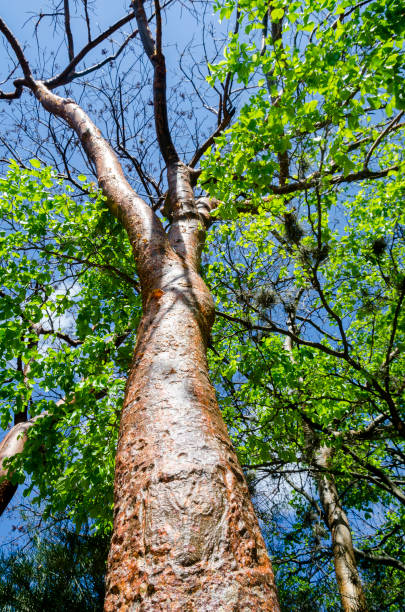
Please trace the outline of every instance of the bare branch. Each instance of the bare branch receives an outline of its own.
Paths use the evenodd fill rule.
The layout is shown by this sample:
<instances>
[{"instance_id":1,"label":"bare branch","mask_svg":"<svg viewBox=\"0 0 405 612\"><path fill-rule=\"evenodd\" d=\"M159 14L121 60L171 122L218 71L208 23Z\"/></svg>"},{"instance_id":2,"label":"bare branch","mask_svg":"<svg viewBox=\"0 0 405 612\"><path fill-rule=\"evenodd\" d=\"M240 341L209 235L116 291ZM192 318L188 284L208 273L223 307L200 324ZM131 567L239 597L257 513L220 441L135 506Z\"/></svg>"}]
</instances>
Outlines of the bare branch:
<instances>
[{"instance_id":1,"label":"bare branch","mask_svg":"<svg viewBox=\"0 0 405 612\"><path fill-rule=\"evenodd\" d=\"M127 46L129 42L135 38L138 34L138 30L134 30L125 40L115 53L108 56L98 63L91 66L78 72L76 71L71 74L63 83L66 84L74 80L88 75L95 71L100 69L107 64L111 62L116 60L121 54Z\"/></svg>"},{"instance_id":2,"label":"bare branch","mask_svg":"<svg viewBox=\"0 0 405 612\"><path fill-rule=\"evenodd\" d=\"M133 11L118 21L82 48L80 52L72 59L68 65L60 74L45 81L44 83L48 89L53 89L58 86L63 85L69 82L75 68L84 57L93 49L119 29L135 18L135 13Z\"/></svg>"},{"instance_id":3,"label":"bare branch","mask_svg":"<svg viewBox=\"0 0 405 612\"><path fill-rule=\"evenodd\" d=\"M166 72L165 59L161 49L161 35L159 23L159 17L157 17L158 25L157 29L158 35L158 45L156 45L149 27L142 0L133 0L138 27L144 49L154 69L153 96L154 94L154 112L156 132L160 150L164 160L167 166L179 162L179 157L172 140L168 122L166 91ZM155 3L160 16L159 2Z\"/></svg>"},{"instance_id":4,"label":"bare branch","mask_svg":"<svg viewBox=\"0 0 405 612\"><path fill-rule=\"evenodd\" d=\"M67 39L68 49L68 53L69 61L72 61L74 57L74 47L73 38L70 25L70 17L69 0L64 0L64 10L65 28Z\"/></svg>"},{"instance_id":5,"label":"bare branch","mask_svg":"<svg viewBox=\"0 0 405 612\"><path fill-rule=\"evenodd\" d=\"M373 153L375 149L383 139L392 129L399 120L403 115L405 111L401 111L388 125L380 134L376 139L369 150L365 158L364 163L364 169L366 169Z\"/></svg>"},{"instance_id":6,"label":"bare branch","mask_svg":"<svg viewBox=\"0 0 405 612\"><path fill-rule=\"evenodd\" d=\"M90 20L88 10L88 0L83 0L84 10L85 14L85 18L87 30L88 38L88 43L91 43L91 33Z\"/></svg>"},{"instance_id":7,"label":"bare branch","mask_svg":"<svg viewBox=\"0 0 405 612\"><path fill-rule=\"evenodd\" d=\"M231 109L230 111L224 111L224 115L222 120L220 124L207 140L198 148L188 166L193 169L195 166L210 146L214 145L215 138L220 135L223 130L228 126L235 112L235 109Z\"/></svg>"},{"instance_id":8,"label":"bare branch","mask_svg":"<svg viewBox=\"0 0 405 612\"><path fill-rule=\"evenodd\" d=\"M0 32L2 32L12 48L22 69L25 79L21 81L21 79L14 81L15 91L10 93L5 93L0 90L0 98L10 100L20 98L24 84L32 85L33 79L30 67L22 49L18 41L9 29L4 21L0 17Z\"/></svg>"},{"instance_id":9,"label":"bare branch","mask_svg":"<svg viewBox=\"0 0 405 612\"><path fill-rule=\"evenodd\" d=\"M383 470L374 465L368 461L362 458L349 447L346 445L342 445L342 449L346 452L351 455L356 462L369 472L374 475L387 487L391 494L397 498L402 504L405 504L405 494L386 474Z\"/></svg>"}]
</instances>

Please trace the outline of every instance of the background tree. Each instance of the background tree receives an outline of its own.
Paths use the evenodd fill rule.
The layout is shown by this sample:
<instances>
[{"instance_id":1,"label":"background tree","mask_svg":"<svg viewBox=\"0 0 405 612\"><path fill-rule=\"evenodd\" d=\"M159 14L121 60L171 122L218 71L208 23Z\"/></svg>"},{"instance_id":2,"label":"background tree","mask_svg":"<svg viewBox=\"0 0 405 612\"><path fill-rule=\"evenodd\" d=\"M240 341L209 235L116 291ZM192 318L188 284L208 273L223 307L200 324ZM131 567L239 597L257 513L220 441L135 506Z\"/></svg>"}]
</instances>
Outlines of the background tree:
<instances>
[{"instance_id":1,"label":"background tree","mask_svg":"<svg viewBox=\"0 0 405 612\"><path fill-rule=\"evenodd\" d=\"M85 533L79 535L62 522L58 522L44 531L41 536L31 533L31 542L25 544L23 551L12 551L0 557L1 574L0 585L0 603L4 611L39 612L65 610L67 600L70 610L92 612L103 610L105 565L109 546L109 539L105 535Z\"/></svg>"},{"instance_id":2,"label":"background tree","mask_svg":"<svg viewBox=\"0 0 405 612\"><path fill-rule=\"evenodd\" d=\"M209 270L221 297L220 315L226 320L218 329L222 350L217 348L217 371L225 394L225 405L238 405L226 410L249 466L283 474L289 486L300 493L330 532L337 579L344 610L367 609L354 557L362 555L352 544L350 524L342 503L367 512L380 500L385 506L386 543L397 529L388 518L404 498L398 459L403 457L403 301L404 297L402 183L403 116L401 29L395 17L400 6L368 1L356 6L332 3L285 3L221 2L220 15L229 17L234 9L239 16L240 32L232 37L222 62L212 69L212 82L225 81L230 71L245 85L257 89L237 121L216 142L205 163L201 183L223 203L218 212L220 218L230 219L245 211L244 221L226 223L216 235L212 256L225 249L225 263L219 256ZM308 469L318 488L315 497L290 474ZM402 571L402 561L382 554L379 559ZM381 18L381 28L371 25ZM255 29L260 36L248 38ZM377 534L374 551L380 546ZM218 367L225 360L227 368Z\"/></svg>"}]
</instances>

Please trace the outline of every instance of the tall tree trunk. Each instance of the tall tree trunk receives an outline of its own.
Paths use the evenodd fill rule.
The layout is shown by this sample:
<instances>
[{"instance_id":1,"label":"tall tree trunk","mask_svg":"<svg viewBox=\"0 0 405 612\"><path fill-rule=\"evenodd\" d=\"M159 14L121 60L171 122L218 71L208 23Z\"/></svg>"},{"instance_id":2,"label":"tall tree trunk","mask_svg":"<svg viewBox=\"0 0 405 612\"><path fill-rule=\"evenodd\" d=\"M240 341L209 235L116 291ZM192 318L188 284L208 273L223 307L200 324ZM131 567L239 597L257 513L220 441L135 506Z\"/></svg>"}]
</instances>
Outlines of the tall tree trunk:
<instances>
[{"instance_id":1,"label":"tall tree trunk","mask_svg":"<svg viewBox=\"0 0 405 612\"><path fill-rule=\"evenodd\" d=\"M198 272L199 258L210 206L204 198L199 207L194 200L189 171L180 161L172 160L168 169L170 205L172 221L168 235L154 213L127 183L115 154L86 114L73 100L65 100L49 91L41 82L35 82L32 88L39 101L50 112L61 117L75 130L88 156L93 162L110 210L126 228L133 250L141 283L144 314L139 328L136 348L126 389L116 462L114 528L107 575L106 612L121 610L211 611L218 608L225 612L245 610L279 611L273 574L243 474L223 422L209 378L206 357L206 346L213 320L214 306L208 290Z\"/></svg>"},{"instance_id":2,"label":"tall tree trunk","mask_svg":"<svg viewBox=\"0 0 405 612\"><path fill-rule=\"evenodd\" d=\"M346 514L341 504L334 478L328 471L332 454L332 449L326 446L318 446L317 438L307 425L304 426L308 446L311 450L312 459L311 463L314 467L313 475L317 483L319 495L325 522L331 534L333 557L337 582L344 612L367 612L367 607L362 585L356 562L349 522Z\"/></svg>"},{"instance_id":3,"label":"tall tree trunk","mask_svg":"<svg viewBox=\"0 0 405 612\"><path fill-rule=\"evenodd\" d=\"M141 284L143 314L125 396L116 461L114 528L107 575L106 612L120 610L198 612L224 611L279 611L271 566L249 496L247 485L227 433L209 380L206 353L207 341L213 321L214 306L208 290L199 274L199 258L211 205L206 200L195 202L191 181L192 171L181 162L171 139L167 118L165 62L161 46L162 38L160 8L156 1L156 43L152 38L142 0L133 3L143 46L154 68L154 107L157 138L168 172L168 211L172 226L167 234L158 217L127 182L117 157L96 126L75 100L58 97L40 81L35 81L21 47L4 22L0 21L0 28L14 51L24 73L21 86L29 87L46 111L61 118L73 129L92 163L109 209L126 229L133 251Z\"/></svg>"},{"instance_id":4,"label":"tall tree trunk","mask_svg":"<svg viewBox=\"0 0 405 612\"><path fill-rule=\"evenodd\" d=\"M347 516L341 504L333 475L328 472L332 455L332 448L320 445L318 437L309 424L303 421L302 425L304 434L307 459L310 467L310 471L317 483L324 519L331 535L335 573L344 612L367 612L366 602L361 581L357 567L349 523ZM292 338L286 337L284 347L289 353L291 360L294 361L292 350ZM290 314L288 325L289 330L295 332L295 308Z\"/></svg>"},{"instance_id":5,"label":"tall tree trunk","mask_svg":"<svg viewBox=\"0 0 405 612\"><path fill-rule=\"evenodd\" d=\"M114 533L109 560L106 611L123 610L211 611L218 608L225 611L254 610L278 610L272 574L264 545L249 497L244 477L232 447L215 398L215 392L209 381L205 351L206 344L213 317L212 300L200 277L176 258L168 258L158 284L150 293L138 334L133 364L127 385L116 464L115 512Z\"/></svg>"}]
</instances>

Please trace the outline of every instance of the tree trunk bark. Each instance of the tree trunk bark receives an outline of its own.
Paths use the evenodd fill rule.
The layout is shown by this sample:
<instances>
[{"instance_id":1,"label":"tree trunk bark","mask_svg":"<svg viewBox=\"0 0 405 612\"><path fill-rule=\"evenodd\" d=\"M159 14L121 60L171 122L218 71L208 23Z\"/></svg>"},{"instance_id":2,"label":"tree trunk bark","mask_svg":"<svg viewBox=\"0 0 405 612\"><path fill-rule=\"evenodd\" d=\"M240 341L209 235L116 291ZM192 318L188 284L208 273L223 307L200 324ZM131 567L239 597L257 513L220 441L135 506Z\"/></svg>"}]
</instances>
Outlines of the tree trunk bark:
<instances>
[{"instance_id":1,"label":"tree trunk bark","mask_svg":"<svg viewBox=\"0 0 405 612\"><path fill-rule=\"evenodd\" d=\"M333 556L337 581L344 612L367 612L367 607L361 581L357 567L349 522L346 514L341 505L338 493L333 475L325 473L329 466L332 450L324 445L314 452L314 466L323 472L317 470L315 477L317 482L320 499L326 523L331 534Z\"/></svg>"},{"instance_id":2,"label":"tree trunk bark","mask_svg":"<svg viewBox=\"0 0 405 612\"><path fill-rule=\"evenodd\" d=\"M279 610L271 567L249 496L244 477L231 444L215 398L215 392L209 380L205 353L207 340L213 319L213 302L201 278L174 254L164 262L158 284L144 290L151 296L146 302L126 391L116 463L114 532L109 560L105 611L119 610L210 611Z\"/></svg>"},{"instance_id":3,"label":"tree trunk bark","mask_svg":"<svg viewBox=\"0 0 405 612\"><path fill-rule=\"evenodd\" d=\"M279 612L273 574L245 480L222 419L208 375L206 347L214 316L212 298L198 272L199 257L210 207L205 200L199 205L195 202L188 168L175 158L168 166L169 193L172 222L168 235L155 214L128 184L115 154L83 109L72 100L60 98L38 81L31 88L45 109L65 120L77 134L87 155L95 165L99 184L105 194L107 206L125 227L132 246L141 284L144 315L140 324L135 352L127 384L116 461L114 529L108 566L105 610L208 612L218 609L224 612L257 610Z\"/></svg>"},{"instance_id":4,"label":"tree trunk bark","mask_svg":"<svg viewBox=\"0 0 405 612\"><path fill-rule=\"evenodd\" d=\"M22 452L26 439L26 431L33 423L17 423L5 436L0 445L0 516L1 516L15 494L18 485L12 483L10 479L8 468L3 466L3 462L5 459L9 459Z\"/></svg>"},{"instance_id":5,"label":"tree trunk bark","mask_svg":"<svg viewBox=\"0 0 405 612\"><path fill-rule=\"evenodd\" d=\"M18 485L11 483L9 469L3 465L3 460L10 459L23 452L25 444L27 440L27 432L35 423L39 419L48 414L46 411L45 413L24 421L16 422L0 443L0 516L1 516L13 497L17 489Z\"/></svg>"}]
</instances>

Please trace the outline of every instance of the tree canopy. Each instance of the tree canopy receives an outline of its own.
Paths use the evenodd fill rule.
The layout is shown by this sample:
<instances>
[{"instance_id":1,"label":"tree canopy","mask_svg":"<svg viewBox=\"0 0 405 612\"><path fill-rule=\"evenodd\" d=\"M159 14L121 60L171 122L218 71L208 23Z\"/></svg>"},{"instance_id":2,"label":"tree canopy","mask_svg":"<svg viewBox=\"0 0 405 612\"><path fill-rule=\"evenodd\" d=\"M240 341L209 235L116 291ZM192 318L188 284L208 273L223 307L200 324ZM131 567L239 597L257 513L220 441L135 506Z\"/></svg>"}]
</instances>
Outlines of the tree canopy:
<instances>
[{"instance_id":1,"label":"tree canopy","mask_svg":"<svg viewBox=\"0 0 405 612\"><path fill-rule=\"evenodd\" d=\"M283 610L399 610L404 603L404 447L405 248L403 126L405 105L402 3L398 0L263 2L225 0L192 8L201 16L214 4L222 35L208 43L209 26L201 63L206 86L198 82L198 69L179 65L187 84L172 97L194 91L189 111L170 110L183 121L173 140L188 153L186 133L194 119L196 152L187 166L202 209L207 206L196 232L209 225L201 272L215 299L216 320L208 342L209 369L224 419L251 488L265 540L275 565ZM103 192L93 182L94 163L79 173L71 142L50 123L47 129L55 147L56 165L40 145L30 159L15 155L0 183L1 228L0 255L1 424L4 430L11 424L28 437L23 449L2 463L11 488L26 481L25 494L44 505L46 517L64 511L79 527L90 518L94 529L110 534L112 524L114 459L125 384L131 365L132 349L145 308L145 278L131 255L132 228L116 219L99 169L95 173ZM107 135L131 173L136 171L142 194L167 227L177 223L170 174L177 152L168 136L165 113L155 79L159 78L159 33L155 56L151 51L149 33L141 30L142 45L155 68L154 110L159 145L169 178L158 177L154 136L146 123L148 83L126 86L134 32L114 47L117 81L96 81L107 99L103 107L95 101L96 114L110 113ZM103 69L103 62L44 79L49 91L56 86L89 89L88 75ZM216 128L207 138L200 106L210 109L217 95ZM141 128L127 133L128 114L137 110ZM193 216L188 199L179 222ZM158 2L154 6L157 32L162 29ZM218 40L229 30L221 59ZM33 143L36 138L27 126L18 126ZM146 155L132 156L131 141ZM159 286L150 294L158 301L164 293ZM68 44L70 63L77 61ZM197 47L187 47L191 60ZM334 583L333 562L340 595ZM65 27L66 44L72 39Z\"/></svg>"}]
</instances>

